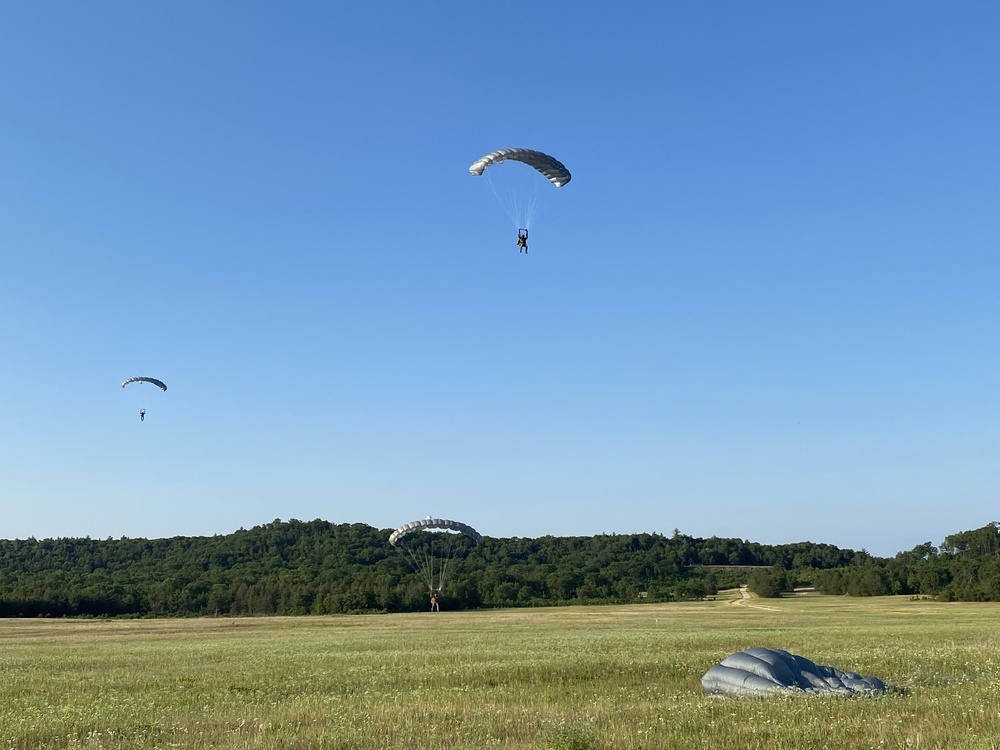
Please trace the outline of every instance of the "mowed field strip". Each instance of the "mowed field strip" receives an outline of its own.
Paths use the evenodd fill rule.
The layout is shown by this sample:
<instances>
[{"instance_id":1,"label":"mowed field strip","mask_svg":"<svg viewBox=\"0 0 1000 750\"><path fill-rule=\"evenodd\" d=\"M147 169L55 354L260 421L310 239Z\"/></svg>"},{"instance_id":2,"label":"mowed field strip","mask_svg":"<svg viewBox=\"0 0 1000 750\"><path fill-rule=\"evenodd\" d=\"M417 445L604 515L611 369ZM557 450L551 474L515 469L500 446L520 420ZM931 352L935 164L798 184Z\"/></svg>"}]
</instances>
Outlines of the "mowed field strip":
<instances>
[{"instance_id":1,"label":"mowed field strip","mask_svg":"<svg viewBox=\"0 0 1000 750\"><path fill-rule=\"evenodd\" d=\"M706 602L332 617L111 620L0 620L0 748L545 748L579 750L590 748L1000 748L1000 605L945 603L897 597L862 599L810 595L730 606L740 595L735 589ZM701 694L700 677L727 654L753 646L782 648L832 666L882 678L896 691L881 698L707 699Z\"/></svg>"}]
</instances>

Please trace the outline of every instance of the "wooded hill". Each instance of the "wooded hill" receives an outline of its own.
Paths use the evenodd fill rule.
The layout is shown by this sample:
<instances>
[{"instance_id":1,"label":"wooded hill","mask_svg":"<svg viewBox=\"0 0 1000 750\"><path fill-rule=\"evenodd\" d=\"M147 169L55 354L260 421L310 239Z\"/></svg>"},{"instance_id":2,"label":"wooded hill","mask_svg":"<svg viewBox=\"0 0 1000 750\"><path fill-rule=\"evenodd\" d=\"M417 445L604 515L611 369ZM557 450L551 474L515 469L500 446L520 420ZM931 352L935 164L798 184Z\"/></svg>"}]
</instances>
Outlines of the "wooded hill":
<instances>
[{"instance_id":1,"label":"wooded hill","mask_svg":"<svg viewBox=\"0 0 1000 750\"><path fill-rule=\"evenodd\" d=\"M0 541L0 616L163 616L305 614L414 611L428 608L428 588L410 567L408 559L388 543L389 533L364 524L278 521L227 535L157 539L57 539ZM997 524L948 537L940 550L927 543L888 560L824 544L763 545L737 539L695 538L680 533L526 538L486 538L462 563L444 590L441 602L444 609L540 606L574 603L613 603L701 598L748 581L764 595L775 595L797 583L813 583L822 591L860 595L895 593L927 594L946 599L1000 600L1000 534Z\"/></svg>"}]
</instances>

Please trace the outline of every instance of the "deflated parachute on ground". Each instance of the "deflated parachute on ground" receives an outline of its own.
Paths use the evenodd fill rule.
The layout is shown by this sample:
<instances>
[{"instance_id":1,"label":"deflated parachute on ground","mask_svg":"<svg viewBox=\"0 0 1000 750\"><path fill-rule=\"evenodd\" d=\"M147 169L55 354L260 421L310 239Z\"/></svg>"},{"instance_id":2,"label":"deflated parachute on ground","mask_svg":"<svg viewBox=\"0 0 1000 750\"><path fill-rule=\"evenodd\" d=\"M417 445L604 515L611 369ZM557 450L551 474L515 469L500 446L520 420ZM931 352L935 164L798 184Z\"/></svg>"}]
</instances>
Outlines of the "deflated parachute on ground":
<instances>
[{"instance_id":1,"label":"deflated parachute on ground","mask_svg":"<svg viewBox=\"0 0 1000 750\"><path fill-rule=\"evenodd\" d=\"M571 174L565 166L553 157L535 150L520 148L510 148L495 151L482 157L469 167L470 174L481 176L487 168L507 160L518 161L533 167L557 187L561 187L567 184L571 179Z\"/></svg>"},{"instance_id":2,"label":"deflated parachute on ground","mask_svg":"<svg viewBox=\"0 0 1000 750\"><path fill-rule=\"evenodd\" d=\"M163 382L157 379L149 377L133 377L124 381L121 385L124 388L131 383L142 382L150 383L160 388L161 390L166 391L168 387Z\"/></svg>"},{"instance_id":3,"label":"deflated parachute on ground","mask_svg":"<svg viewBox=\"0 0 1000 750\"><path fill-rule=\"evenodd\" d=\"M808 659L780 649L751 648L733 654L709 669L701 680L705 694L717 696L749 696L775 693L798 694L817 694L868 695L885 693L887 687L880 679L873 677L862 677L856 673L843 671L827 666L817 665Z\"/></svg>"}]
</instances>

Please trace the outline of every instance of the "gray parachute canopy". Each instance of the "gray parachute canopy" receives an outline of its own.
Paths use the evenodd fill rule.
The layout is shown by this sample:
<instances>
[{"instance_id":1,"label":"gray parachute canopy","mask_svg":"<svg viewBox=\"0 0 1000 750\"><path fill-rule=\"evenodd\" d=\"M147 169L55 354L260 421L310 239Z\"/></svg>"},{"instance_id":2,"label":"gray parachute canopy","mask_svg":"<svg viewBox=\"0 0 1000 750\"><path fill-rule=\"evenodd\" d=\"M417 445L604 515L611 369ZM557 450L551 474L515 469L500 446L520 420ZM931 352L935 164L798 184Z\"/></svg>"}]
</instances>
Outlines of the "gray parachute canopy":
<instances>
[{"instance_id":1,"label":"gray parachute canopy","mask_svg":"<svg viewBox=\"0 0 1000 750\"><path fill-rule=\"evenodd\" d=\"M432 593L442 591L460 563L473 547L482 544L482 537L474 528L462 522L429 517L407 523L392 532L389 538L390 544L410 559L411 564ZM460 533L427 533L436 530L447 532L452 531Z\"/></svg>"},{"instance_id":2,"label":"gray parachute canopy","mask_svg":"<svg viewBox=\"0 0 1000 750\"><path fill-rule=\"evenodd\" d=\"M571 174L565 166L553 157L538 151L521 148L510 148L495 151L482 157L469 167L470 174L481 176L487 168L507 160L519 161L532 167L538 171L558 188L567 184L571 179Z\"/></svg>"},{"instance_id":3,"label":"gray parachute canopy","mask_svg":"<svg viewBox=\"0 0 1000 750\"><path fill-rule=\"evenodd\" d=\"M409 533L418 530L425 530L438 529L458 531L469 537L479 546L482 542L482 536L472 527L461 522L445 519L437 519L429 517L425 519L411 522L404 524L395 530L389 538L390 545L394 546Z\"/></svg>"},{"instance_id":4,"label":"gray parachute canopy","mask_svg":"<svg viewBox=\"0 0 1000 750\"><path fill-rule=\"evenodd\" d=\"M797 694L817 694L868 695L885 693L887 687L880 679L873 677L864 678L855 673L842 671L828 666L817 665L808 659L780 649L750 648L731 655L709 669L701 680L705 694L715 696L750 696L774 693Z\"/></svg>"},{"instance_id":5,"label":"gray parachute canopy","mask_svg":"<svg viewBox=\"0 0 1000 750\"><path fill-rule=\"evenodd\" d=\"M150 383L160 388L161 390L166 391L168 387L160 380L149 377L133 377L124 381L121 385L124 388L131 383L140 382L145 382Z\"/></svg>"}]
</instances>

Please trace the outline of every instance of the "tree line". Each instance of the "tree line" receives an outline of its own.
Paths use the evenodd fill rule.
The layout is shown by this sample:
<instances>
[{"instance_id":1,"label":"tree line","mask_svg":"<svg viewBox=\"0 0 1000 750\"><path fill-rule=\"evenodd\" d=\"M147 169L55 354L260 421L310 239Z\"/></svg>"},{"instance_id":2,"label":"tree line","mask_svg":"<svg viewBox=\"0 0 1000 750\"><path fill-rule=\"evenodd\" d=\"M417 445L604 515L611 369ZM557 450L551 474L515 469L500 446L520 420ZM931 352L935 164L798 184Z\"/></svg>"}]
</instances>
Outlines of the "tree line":
<instances>
[{"instance_id":1,"label":"tree line","mask_svg":"<svg viewBox=\"0 0 1000 750\"><path fill-rule=\"evenodd\" d=\"M811 570L789 570L777 565L767 570L752 570L748 577L748 587L760 596L777 597L791 590L798 583L809 582L820 592L833 595L872 596L903 594L932 597L942 601L1000 601L1000 522L993 522L981 528L949 535L939 548L926 542L890 558L870 558L860 564Z\"/></svg>"},{"instance_id":2,"label":"tree line","mask_svg":"<svg viewBox=\"0 0 1000 750\"><path fill-rule=\"evenodd\" d=\"M127 616L284 615L417 611L428 607L428 591L405 557L388 543L389 532L363 524L334 524L324 521L278 521L226 535L156 539L113 539L67 538L0 541L0 616ZM997 524L948 537L940 550L925 544L891 559L874 558L867 553L807 542L783 545L766 545L735 539L689 537L675 530L673 534L600 535L589 537L487 538L466 557L442 593L441 606L447 609L463 609L698 599L746 582L765 595L775 595L799 582L811 582L822 591L863 595L886 593L924 593L942 598L1000 599Z\"/></svg>"}]
</instances>

